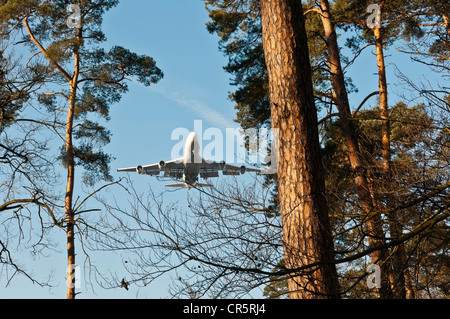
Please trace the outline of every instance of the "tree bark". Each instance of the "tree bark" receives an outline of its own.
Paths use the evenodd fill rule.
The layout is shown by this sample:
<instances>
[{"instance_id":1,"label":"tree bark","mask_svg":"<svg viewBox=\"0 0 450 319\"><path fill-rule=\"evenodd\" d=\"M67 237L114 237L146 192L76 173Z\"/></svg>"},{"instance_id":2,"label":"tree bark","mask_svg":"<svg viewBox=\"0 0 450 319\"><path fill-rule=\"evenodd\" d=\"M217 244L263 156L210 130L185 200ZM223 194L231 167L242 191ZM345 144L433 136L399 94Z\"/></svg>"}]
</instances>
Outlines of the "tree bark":
<instances>
[{"instance_id":1,"label":"tree bark","mask_svg":"<svg viewBox=\"0 0 450 319\"><path fill-rule=\"evenodd\" d=\"M67 299L75 299L75 267L75 228L74 213L72 209L72 203L74 187L75 171L74 155L72 139L74 112L74 107L76 96L76 87L71 84L70 102L69 103L68 116L66 126L66 150L67 172L67 180L65 200L65 209L67 233L67 244L68 266L68 274Z\"/></svg>"},{"instance_id":2,"label":"tree bark","mask_svg":"<svg viewBox=\"0 0 450 319\"><path fill-rule=\"evenodd\" d=\"M68 80L70 87L70 91L67 121L66 121L65 144L67 171L67 178L65 200L65 213L66 227L67 249L68 262L67 273L67 299L75 299L76 294L75 290L75 226L74 213L72 207L72 202L74 189L75 169L75 165L73 144L72 140L73 136L73 129L74 115L77 93L80 64L79 55L77 46L74 47L74 57L75 71L71 77L64 68L51 58L47 51L35 37L29 25L28 21L29 15L23 21L31 39L43 54L56 69ZM79 42L82 37L81 29L77 29L77 39Z\"/></svg>"},{"instance_id":3,"label":"tree bark","mask_svg":"<svg viewBox=\"0 0 450 319\"><path fill-rule=\"evenodd\" d=\"M383 40L380 28L374 28L375 41L376 49L376 54L378 71L379 83L379 104L381 116L382 126L382 149L383 169L386 174L389 174L390 170L391 155L390 146L390 124L389 115L388 96L387 87L386 70L384 56L383 44Z\"/></svg>"},{"instance_id":4,"label":"tree bark","mask_svg":"<svg viewBox=\"0 0 450 319\"><path fill-rule=\"evenodd\" d=\"M282 216L285 263L287 268L293 270L302 266L317 262L322 264L306 273L293 272L288 280L290 298L340 298L338 278L334 258L334 248L325 194L325 187L320 147L319 142L317 112L315 107L308 48L302 8L297 0L260 0L261 10L263 43L269 79L272 127L279 130L279 162L278 171L280 211Z\"/></svg>"},{"instance_id":5,"label":"tree bark","mask_svg":"<svg viewBox=\"0 0 450 319\"><path fill-rule=\"evenodd\" d=\"M377 209L375 201L375 197L371 190L366 174L367 170L362 160L360 150L358 138L356 131L351 118L351 111L344 76L342 69L335 27L330 11L330 7L327 0L319 0L320 9L319 13L323 24L329 60L330 77L339 114L346 145L348 149L349 162L354 172L354 178L361 204L366 214L370 214ZM390 271L387 263L385 263L385 253L382 251L375 251L371 253L372 263L380 265L381 271L381 286L379 290L379 294L381 298L387 298L391 297L389 278ZM369 246L376 247L383 243L385 238L382 226L382 222L380 214L376 214L366 222L369 239Z\"/></svg>"},{"instance_id":6,"label":"tree bark","mask_svg":"<svg viewBox=\"0 0 450 319\"><path fill-rule=\"evenodd\" d=\"M385 61L384 56L382 32L380 28L374 28L375 43L379 81L379 100L380 114L382 125L382 164L384 179L385 198L388 205L393 200L389 190L394 187L392 176L391 165L390 127L388 96ZM400 244L393 253L392 266L392 283L393 297L399 299L405 299L406 295L405 278L404 269L406 269L405 260L406 260L404 246ZM402 235L402 227L399 221L397 212L393 211L387 215L391 237L397 238Z\"/></svg>"},{"instance_id":7,"label":"tree bark","mask_svg":"<svg viewBox=\"0 0 450 319\"><path fill-rule=\"evenodd\" d=\"M75 287L75 275L75 224L73 206L74 183L75 179L75 160L73 142L73 126L77 96L78 83L80 63L78 47L74 46L74 60L75 68L74 73L70 82L70 91L67 122L65 138L66 148L67 174L67 180L65 200L65 210L67 226L67 244L68 266L68 274L67 299L75 299L76 294ZM81 29L78 29L77 34L77 39L81 40Z\"/></svg>"}]
</instances>

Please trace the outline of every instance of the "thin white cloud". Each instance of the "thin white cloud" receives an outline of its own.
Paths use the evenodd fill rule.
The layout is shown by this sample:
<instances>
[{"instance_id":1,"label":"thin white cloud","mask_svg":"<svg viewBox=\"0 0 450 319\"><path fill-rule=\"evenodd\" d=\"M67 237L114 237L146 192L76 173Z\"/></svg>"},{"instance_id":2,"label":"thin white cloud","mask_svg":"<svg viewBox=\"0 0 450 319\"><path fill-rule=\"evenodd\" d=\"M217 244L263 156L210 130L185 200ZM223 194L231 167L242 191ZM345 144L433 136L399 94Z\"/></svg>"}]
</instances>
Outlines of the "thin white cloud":
<instances>
[{"instance_id":1,"label":"thin white cloud","mask_svg":"<svg viewBox=\"0 0 450 319\"><path fill-rule=\"evenodd\" d=\"M219 128L233 128L237 127L237 124L224 116L219 112L206 104L194 96L202 95L201 93L197 94L194 92L199 91L194 89L190 90L182 89L168 89L162 85L158 85L153 87L153 91L162 95L166 98L176 103L180 106L186 108L191 111L198 115L202 120L205 120Z\"/></svg>"}]
</instances>

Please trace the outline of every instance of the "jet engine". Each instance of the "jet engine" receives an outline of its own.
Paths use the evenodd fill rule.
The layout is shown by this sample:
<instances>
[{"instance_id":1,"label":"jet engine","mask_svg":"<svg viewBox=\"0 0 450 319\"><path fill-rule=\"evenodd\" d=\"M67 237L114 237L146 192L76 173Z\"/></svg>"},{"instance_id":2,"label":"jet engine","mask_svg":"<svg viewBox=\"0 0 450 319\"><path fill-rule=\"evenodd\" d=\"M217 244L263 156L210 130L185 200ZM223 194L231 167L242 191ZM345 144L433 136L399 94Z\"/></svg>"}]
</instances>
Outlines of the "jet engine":
<instances>
[{"instance_id":1,"label":"jet engine","mask_svg":"<svg viewBox=\"0 0 450 319\"><path fill-rule=\"evenodd\" d=\"M143 172L143 168L140 164L139 166L137 166L136 170L138 174L142 174Z\"/></svg>"},{"instance_id":2,"label":"jet engine","mask_svg":"<svg viewBox=\"0 0 450 319\"><path fill-rule=\"evenodd\" d=\"M243 164L240 168L240 170L241 174L245 174L247 169L246 168Z\"/></svg>"},{"instance_id":3,"label":"jet engine","mask_svg":"<svg viewBox=\"0 0 450 319\"><path fill-rule=\"evenodd\" d=\"M166 164L165 161L160 161L159 164L159 168L162 169L164 168Z\"/></svg>"},{"instance_id":4,"label":"jet engine","mask_svg":"<svg viewBox=\"0 0 450 319\"><path fill-rule=\"evenodd\" d=\"M221 161L220 163L219 161L219 165L220 169L224 169L224 168L226 164L226 162L225 161Z\"/></svg>"}]
</instances>

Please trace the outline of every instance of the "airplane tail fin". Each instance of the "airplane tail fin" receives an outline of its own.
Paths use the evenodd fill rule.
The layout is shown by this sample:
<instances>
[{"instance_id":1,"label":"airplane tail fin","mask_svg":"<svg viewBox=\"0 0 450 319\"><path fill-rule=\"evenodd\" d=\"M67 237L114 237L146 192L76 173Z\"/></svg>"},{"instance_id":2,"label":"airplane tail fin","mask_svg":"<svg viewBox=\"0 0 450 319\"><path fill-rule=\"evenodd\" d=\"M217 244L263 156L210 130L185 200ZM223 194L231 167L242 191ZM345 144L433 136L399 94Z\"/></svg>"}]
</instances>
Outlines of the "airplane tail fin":
<instances>
[{"instance_id":1,"label":"airplane tail fin","mask_svg":"<svg viewBox=\"0 0 450 319\"><path fill-rule=\"evenodd\" d=\"M165 185L165 187L178 188L190 188L188 189L195 187L213 187L213 185L208 184L204 184L198 183L193 186L186 183L175 183L177 184L173 184Z\"/></svg>"}]
</instances>

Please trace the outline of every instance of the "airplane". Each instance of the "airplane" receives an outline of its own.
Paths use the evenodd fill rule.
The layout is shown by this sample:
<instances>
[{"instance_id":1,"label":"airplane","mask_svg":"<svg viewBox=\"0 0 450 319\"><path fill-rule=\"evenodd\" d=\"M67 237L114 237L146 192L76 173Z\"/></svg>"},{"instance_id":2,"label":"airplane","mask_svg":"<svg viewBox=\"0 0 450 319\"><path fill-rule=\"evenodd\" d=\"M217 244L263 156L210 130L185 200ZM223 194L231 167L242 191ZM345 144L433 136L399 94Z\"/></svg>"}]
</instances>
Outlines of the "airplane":
<instances>
[{"instance_id":1,"label":"airplane","mask_svg":"<svg viewBox=\"0 0 450 319\"><path fill-rule=\"evenodd\" d=\"M153 176L158 175L163 171L165 177L169 177L177 179L182 179L182 183L166 185L164 187L186 188L190 189L194 187L212 187L214 185L198 183L198 176L204 178L215 177L219 177L219 170L224 175L239 175L248 172L253 172L260 173L259 169L248 168L244 165L240 166L235 166L227 164L223 161L217 162L210 161L205 159L200 156L200 144L196 132L192 130L187 137L184 150L184 156L180 158L173 160L167 162L163 160L156 164L126 168L117 169L118 172L136 172L141 175L148 175Z\"/></svg>"}]
</instances>

